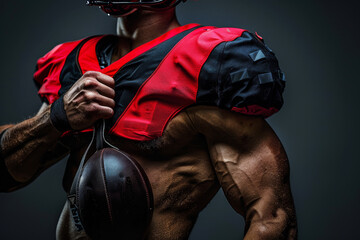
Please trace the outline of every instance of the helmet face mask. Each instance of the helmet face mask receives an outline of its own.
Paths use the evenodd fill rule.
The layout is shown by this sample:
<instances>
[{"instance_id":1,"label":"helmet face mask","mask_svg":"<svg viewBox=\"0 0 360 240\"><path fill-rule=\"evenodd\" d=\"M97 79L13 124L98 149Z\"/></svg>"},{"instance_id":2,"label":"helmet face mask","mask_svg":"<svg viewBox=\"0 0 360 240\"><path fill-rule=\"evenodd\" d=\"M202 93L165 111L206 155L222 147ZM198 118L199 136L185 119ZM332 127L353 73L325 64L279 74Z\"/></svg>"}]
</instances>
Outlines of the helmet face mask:
<instances>
[{"instance_id":1,"label":"helmet face mask","mask_svg":"<svg viewBox=\"0 0 360 240\"><path fill-rule=\"evenodd\" d=\"M187 0L123 0L125 1L117 0L113 1L109 0L110 1L94 0L87 0L86 4L89 6L98 6L109 15L119 17L128 15L137 10L138 8L151 10L154 11L159 11L168 9L174 7L181 2L185 2Z\"/></svg>"}]
</instances>

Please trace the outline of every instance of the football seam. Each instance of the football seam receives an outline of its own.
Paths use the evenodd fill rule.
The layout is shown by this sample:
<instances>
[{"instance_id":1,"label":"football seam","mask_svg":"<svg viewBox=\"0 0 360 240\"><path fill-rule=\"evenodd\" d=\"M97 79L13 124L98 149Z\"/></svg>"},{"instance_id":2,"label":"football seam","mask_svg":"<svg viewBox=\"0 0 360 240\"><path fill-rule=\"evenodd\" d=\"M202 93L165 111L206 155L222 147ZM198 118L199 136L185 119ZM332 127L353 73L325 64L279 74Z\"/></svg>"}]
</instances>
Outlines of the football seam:
<instances>
[{"instance_id":1,"label":"football seam","mask_svg":"<svg viewBox=\"0 0 360 240\"><path fill-rule=\"evenodd\" d=\"M101 166L101 170L103 181L105 193L106 198L108 206L107 207L107 208L109 215L111 223L112 225L113 221L113 217L111 211L112 211L112 207L107 187L107 180L105 175L104 160L103 156L105 151L106 150L102 149L100 157L101 161L100 162Z\"/></svg>"}]
</instances>

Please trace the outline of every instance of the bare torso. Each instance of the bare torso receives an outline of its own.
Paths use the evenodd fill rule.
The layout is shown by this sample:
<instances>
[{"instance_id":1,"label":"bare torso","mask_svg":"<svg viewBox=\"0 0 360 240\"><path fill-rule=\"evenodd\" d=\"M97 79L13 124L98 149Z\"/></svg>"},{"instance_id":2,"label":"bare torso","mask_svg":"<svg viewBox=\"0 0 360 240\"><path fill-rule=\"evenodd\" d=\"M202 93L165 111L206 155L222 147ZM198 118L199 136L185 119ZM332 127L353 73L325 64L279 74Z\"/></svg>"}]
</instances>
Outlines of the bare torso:
<instances>
[{"instance_id":1,"label":"bare torso","mask_svg":"<svg viewBox=\"0 0 360 240\"><path fill-rule=\"evenodd\" d=\"M139 162L147 173L152 186L154 197L154 213L147 239L161 240L162 239L187 239L200 211L206 206L219 189L219 185L209 157L208 148L204 137L196 132L186 112L184 110L169 122L163 134L160 138L147 142L135 142L119 138L115 136L107 137L109 141L117 146L122 150L126 152ZM69 210L67 203L62 213L58 226L58 239L86 239L83 233L78 233L75 228ZM68 188L78 163L83 151L83 146L77 150L73 150L69 160L64 179L65 188Z\"/></svg>"}]
</instances>

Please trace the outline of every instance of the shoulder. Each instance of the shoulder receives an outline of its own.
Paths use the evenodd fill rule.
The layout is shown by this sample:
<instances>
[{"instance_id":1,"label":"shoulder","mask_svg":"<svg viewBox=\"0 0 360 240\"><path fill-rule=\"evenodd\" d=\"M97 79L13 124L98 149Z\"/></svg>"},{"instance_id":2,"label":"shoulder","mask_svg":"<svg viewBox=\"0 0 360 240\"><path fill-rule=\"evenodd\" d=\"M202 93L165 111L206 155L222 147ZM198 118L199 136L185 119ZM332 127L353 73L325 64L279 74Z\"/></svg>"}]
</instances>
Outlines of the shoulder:
<instances>
[{"instance_id":1,"label":"shoulder","mask_svg":"<svg viewBox=\"0 0 360 240\"><path fill-rule=\"evenodd\" d=\"M221 63L222 65L231 64L239 65L240 63L255 64L263 62L268 62L272 61L278 65L277 59L274 52L266 45L264 39L257 34L252 33L244 29L238 28L225 28L205 27L205 32L199 35L197 41L205 45L211 44L213 42L217 43L212 50L211 54L208 58L216 58L220 57ZM230 62L232 61L238 61L236 62Z\"/></svg>"},{"instance_id":2,"label":"shoulder","mask_svg":"<svg viewBox=\"0 0 360 240\"><path fill-rule=\"evenodd\" d=\"M92 36L90 37L89 37L73 41L65 42L57 45L48 52L42 57L38 59L37 63L37 67L43 66L47 64L51 64L60 62L65 58L73 51L78 47L79 47L89 40L100 36Z\"/></svg>"},{"instance_id":3,"label":"shoulder","mask_svg":"<svg viewBox=\"0 0 360 240\"><path fill-rule=\"evenodd\" d=\"M54 65L60 64L66 60L67 56L85 39L80 39L82 40L79 40L63 43L57 45L42 57L37 60L36 69L35 73L34 74L34 79L37 83L41 84L43 80L50 72L53 69Z\"/></svg>"},{"instance_id":4,"label":"shoulder","mask_svg":"<svg viewBox=\"0 0 360 240\"><path fill-rule=\"evenodd\" d=\"M203 69L204 73L210 69L216 69L216 73L221 74L215 77L221 77L223 81L228 75L236 81L238 77L246 77L238 74L243 75L243 70L247 70L247 75L253 75L273 71L275 72L279 70L279 64L274 52L266 45L264 39L257 34L254 34L246 30L237 28L210 28L209 30L199 36L198 42L207 46L212 46L212 50L207 58L206 66Z\"/></svg>"},{"instance_id":5,"label":"shoulder","mask_svg":"<svg viewBox=\"0 0 360 240\"><path fill-rule=\"evenodd\" d=\"M72 54L76 54L76 50L81 48L82 45L90 39L92 39L96 36L92 37L84 38L79 40L71 41L59 44L53 48L42 57L38 59L36 63L36 67L35 71L33 75L33 79L35 83L39 90L38 92L42 99L47 99L48 102L53 102L57 97L57 93L60 85L59 80L61 71L68 57Z\"/></svg>"},{"instance_id":6,"label":"shoulder","mask_svg":"<svg viewBox=\"0 0 360 240\"><path fill-rule=\"evenodd\" d=\"M249 115L267 117L278 111L281 107L283 103L282 95L285 85L284 75L280 69L278 61L273 51L266 45L261 37L242 29L232 28L211 29L211 42L215 38L220 38L224 40L219 42L212 50L203 66L199 75L198 104L213 105L221 108Z\"/></svg>"},{"instance_id":7,"label":"shoulder","mask_svg":"<svg viewBox=\"0 0 360 240\"><path fill-rule=\"evenodd\" d=\"M67 56L71 51L83 41L86 39L79 39L81 40L77 40L63 43L57 45L53 48L36 62L39 64L41 64L45 62L54 61L58 60L59 58L63 58Z\"/></svg>"},{"instance_id":8,"label":"shoulder","mask_svg":"<svg viewBox=\"0 0 360 240\"><path fill-rule=\"evenodd\" d=\"M264 48L271 52L271 49L266 46L263 38L256 33L253 33L247 30L242 28L226 27L204 26L198 29L196 36L196 40L198 44L205 44L213 42L226 43L236 42L238 43L242 42L244 48L246 43L250 43L255 45L261 48Z\"/></svg>"},{"instance_id":9,"label":"shoulder","mask_svg":"<svg viewBox=\"0 0 360 240\"><path fill-rule=\"evenodd\" d=\"M97 36L92 36L84 38L77 40L66 42L59 44L54 47L43 56L38 59L37 62L36 70L37 70L50 64L55 64L60 63L66 59L70 53L75 52L73 51L79 48L91 39L97 41L103 37L105 35L95 35Z\"/></svg>"}]
</instances>

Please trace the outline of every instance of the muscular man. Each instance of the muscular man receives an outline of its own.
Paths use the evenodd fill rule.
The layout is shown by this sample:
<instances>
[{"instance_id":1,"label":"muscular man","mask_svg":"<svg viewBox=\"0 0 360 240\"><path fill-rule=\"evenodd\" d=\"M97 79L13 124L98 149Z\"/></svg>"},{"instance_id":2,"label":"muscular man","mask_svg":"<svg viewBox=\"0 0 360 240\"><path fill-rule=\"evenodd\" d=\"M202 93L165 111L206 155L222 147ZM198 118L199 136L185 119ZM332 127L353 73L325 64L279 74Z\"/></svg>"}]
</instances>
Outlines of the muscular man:
<instances>
[{"instance_id":1,"label":"muscular man","mask_svg":"<svg viewBox=\"0 0 360 240\"><path fill-rule=\"evenodd\" d=\"M44 103L36 116L18 124L0 126L1 138L0 186L2 191L13 191L28 184L51 165L70 153L63 181L64 189L68 192L82 156L91 138L89 131L97 120L106 118L107 140L134 158L142 165L150 180L154 196L154 212L147 239L187 239L200 211L205 207L221 187L233 209L246 219L245 239L296 239L297 232L295 212L289 184L289 166L286 154L277 136L264 119L279 110L282 104L282 93L284 86L284 79L274 55L260 37L241 29L206 27L195 24L180 26L176 18L174 7L178 0L165 0L152 6L152 1L138 5L92 1L108 13L118 16L118 36L97 36L59 45L38 61L34 78ZM87 239L85 232L78 232L70 215L69 204L65 203L57 228L57 239Z\"/></svg>"}]
</instances>

